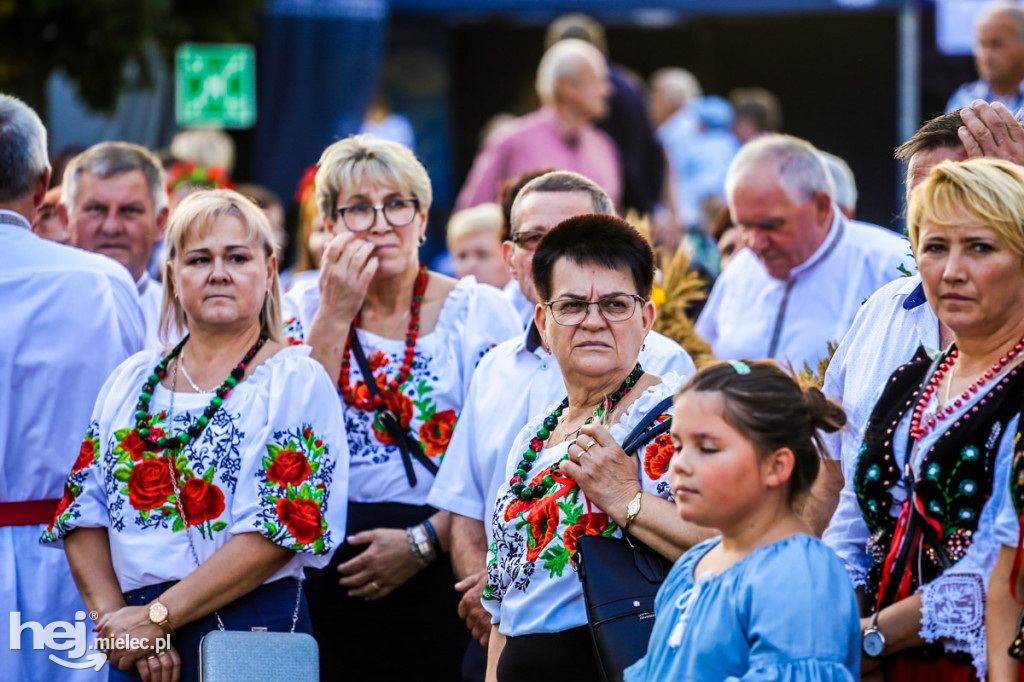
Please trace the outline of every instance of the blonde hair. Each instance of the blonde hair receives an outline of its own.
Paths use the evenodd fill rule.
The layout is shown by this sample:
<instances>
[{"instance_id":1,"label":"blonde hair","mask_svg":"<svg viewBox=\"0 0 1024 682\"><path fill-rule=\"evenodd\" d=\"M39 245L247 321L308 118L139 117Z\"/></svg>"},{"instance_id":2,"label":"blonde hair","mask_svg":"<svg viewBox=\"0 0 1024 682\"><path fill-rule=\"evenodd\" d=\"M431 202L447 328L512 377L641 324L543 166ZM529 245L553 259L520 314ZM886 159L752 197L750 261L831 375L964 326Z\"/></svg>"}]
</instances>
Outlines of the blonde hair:
<instances>
[{"instance_id":1,"label":"blonde hair","mask_svg":"<svg viewBox=\"0 0 1024 682\"><path fill-rule=\"evenodd\" d=\"M355 189L364 181L410 194L419 201L419 211L428 212L432 201L432 189L428 174L413 152L403 145L366 134L350 136L327 147L322 154L315 180L316 202L323 216L333 221L338 198L343 192Z\"/></svg>"},{"instance_id":2,"label":"blonde hair","mask_svg":"<svg viewBox=\"0 0 1024 682\"><path fill-rule=\"evenodd\" d=\"M182 336L186 330L185 310L175 296L173 279L171 275L172 262L179 257L187 240L213 224L219 217L232 216L239 219L246 228L248 242L261 247L266 258L272 257L274 253L274 235L268 219L263 211L250 200L234 190L201 190L186 197L172 212L165 234L166 256L163 266L164 294L159 332L162 339L171 338L171 331ZM274 268L271 289L266 295L260 315L261 330L274 342L283 342L283 329L281 315L280 288L278 274Z\"/></svg>"},{"instance_id":3,"label":"blonde hair","mask_svg":"<svg viewBox=\"0 0 1024 682\"><path fill-rule=\"evenodd\" d=\"M483 232L492 232L500 242L503 223L503 215L500 206L494 203L485 203L459 211L452 215L448 223L446 237L448 249L452 250L458 240L468 235Z\"/></svg>"},{"instance_id":4,"label":"blonde hair","mask_svg":"<svg viewBox=\"0 0 1024 682\"><path fill-rule=\"evenodd\" d=\"M921 225L926 221L943 227L961 224L965 213L992 229L1009 249L1018 255L1024 256L1024 168L1012 163L998 159L980 158L957 162L946 161L935 166L924 181L911 192L908 205L907 224L911 246L917 251Z\"/></svg>"},{"instance_id":5,"label":"blonde hair","mask_svg":"<svg viewBox=\"0 0 1024 682\"><path fill-rule=\"evenodd\" d=\"M317 206L315 192L308 192L299 205L298 214L298 230L296 247L298 255L294 269L295 273L318 269L321 265L314 256L309 245L310 238L315 230L317 224L323 219Z\"/></svg>"}]
</instances>

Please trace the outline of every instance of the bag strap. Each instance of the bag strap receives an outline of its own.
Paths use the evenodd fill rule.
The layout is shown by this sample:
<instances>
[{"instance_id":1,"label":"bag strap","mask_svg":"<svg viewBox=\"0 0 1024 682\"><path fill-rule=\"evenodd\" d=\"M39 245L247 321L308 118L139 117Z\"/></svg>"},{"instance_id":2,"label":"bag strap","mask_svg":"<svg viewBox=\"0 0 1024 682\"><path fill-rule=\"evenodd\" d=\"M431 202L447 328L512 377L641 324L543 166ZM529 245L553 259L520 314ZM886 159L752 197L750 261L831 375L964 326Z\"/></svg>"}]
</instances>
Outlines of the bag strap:
<instances>
[{"instance_id":1,"label":"bag strap","mask_svg":"<svg viewBox=\"0 0 1024 682\"><path fill-rule=\"evenodd\" d=\"M673 404L673 397L669 396L657 403L651 411L644 417L623 442L622 448L628 455L635 451L642 444L668 431L671 427L671 419L664 421L648 431L644 431Z\"/></svg>"},{"instance_id":2,"label":"bag strap","mask_svg":"<svg viewBox=\"0 0 1024 682\"><path fill-rule=\"evenodd\" d=\"M170 474L175 497L175 507L180 519L184 524L184 528L189 544L192 557L197 569L201 565L188 521L181 503L181 493L178 478L179 473L175 455L167 457ZM297 579L297 589L294 610L292 615L290 633L294 634L299 616L304 572ZM172 422L173 414L174 395L175 391L178 365L181 360L176 360L172 375L171 395L166 422L169 427ZM218 611L213 610L219 630L225 631L225 627Z\"/></svg>"},{"instance_id":3,"label":"bag strap","mask_svg":"<svg viewBox=\"0 0 1024 682\"><path fill-rule=\"evenodd\" d=\"M424 466L432 476L438 473L438 466L425 455L419 442L403 429L397 417L391 410L382 407L376 412L381 422L400 450L405 471L410 487L417 486L417 480L412 461L414 459ZM357 334L353 334L351 348L369 391L374 397L382 394L373 376Z\"/></svg>"}]
</instances>

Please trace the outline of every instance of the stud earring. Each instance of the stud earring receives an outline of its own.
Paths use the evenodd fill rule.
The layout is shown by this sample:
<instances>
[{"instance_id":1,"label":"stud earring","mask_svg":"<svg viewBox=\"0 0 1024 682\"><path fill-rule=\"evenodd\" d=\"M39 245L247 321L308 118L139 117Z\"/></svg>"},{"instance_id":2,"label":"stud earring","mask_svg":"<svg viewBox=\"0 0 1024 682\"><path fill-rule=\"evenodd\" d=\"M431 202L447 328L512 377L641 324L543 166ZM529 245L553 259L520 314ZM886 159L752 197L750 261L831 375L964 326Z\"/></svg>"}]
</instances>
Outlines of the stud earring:
<instances>
[{"instance_id":1,"label":"stud earring","mask_svg":"<svg viewBox=\"0 0 1024 682\"><path fill-rule=\"evenodd\" d=\"M423 246L427 241L427 236L424 234L419 238L418 243L419 246Z\"/></svg>"}]
</instances>

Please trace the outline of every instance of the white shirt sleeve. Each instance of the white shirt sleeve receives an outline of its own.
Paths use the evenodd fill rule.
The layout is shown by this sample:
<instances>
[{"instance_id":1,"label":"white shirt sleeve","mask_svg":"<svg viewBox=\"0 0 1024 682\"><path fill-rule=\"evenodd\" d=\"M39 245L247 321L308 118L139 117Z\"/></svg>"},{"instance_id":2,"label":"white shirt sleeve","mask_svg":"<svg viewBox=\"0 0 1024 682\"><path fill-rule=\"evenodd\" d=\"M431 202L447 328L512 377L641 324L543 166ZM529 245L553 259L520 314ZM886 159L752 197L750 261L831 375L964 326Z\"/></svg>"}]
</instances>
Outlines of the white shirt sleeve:
<instances>
[{"instance_id":1,"label":"white shirt sleeve","mask_svg":"<svg viewBox=\"0 0 1024 682\"><path fill-rule=\"evenodd\" d=\"M273 374L267 384L270 410L265 427L258 436L247 439L232 507L230 535L256 530L277 544L296 551L305 566L320 567L326 564L335 547L345 541L349 452L343 428L343 416L337 392L322 366L307 355L293 354L275 365Z\"/></svg>"}]
</instances>

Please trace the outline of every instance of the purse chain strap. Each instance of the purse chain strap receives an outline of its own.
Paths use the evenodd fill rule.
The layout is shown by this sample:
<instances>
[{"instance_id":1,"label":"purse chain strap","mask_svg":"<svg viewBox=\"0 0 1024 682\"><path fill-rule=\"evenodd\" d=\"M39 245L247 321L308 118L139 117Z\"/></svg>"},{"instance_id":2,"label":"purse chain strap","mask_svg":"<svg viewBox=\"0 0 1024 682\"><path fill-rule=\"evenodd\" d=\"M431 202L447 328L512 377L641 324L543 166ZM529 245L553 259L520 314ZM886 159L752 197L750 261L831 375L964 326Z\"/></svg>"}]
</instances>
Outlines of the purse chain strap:
<instances>
[{"instance_id":1,"label":"purse chain strap","mask_svg":"<svg viewBox=\"0 0 1024 682\"><path fill-rule=\"evenodd\" d=\"M168 458L172 484L175 492L175 506L179 516L185 526L185 530L192 556L197 568L201 565L194 542L189 524L181 504L181 496L178 481L178 469L173 455ZM170 398L167 416L168 431L171 429L177 372L180 361L179 357L175 358L172 373ZM292 615L290 633L294 633L296 628L300 609L303 577L297 579L298 586L296 593L294 609ZM218 611L213 611L220 631L225 631L225 627Z\"/></svg>"}]
</instances>

